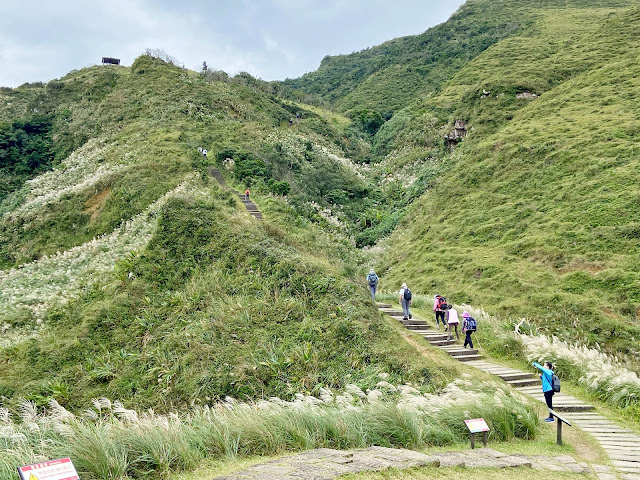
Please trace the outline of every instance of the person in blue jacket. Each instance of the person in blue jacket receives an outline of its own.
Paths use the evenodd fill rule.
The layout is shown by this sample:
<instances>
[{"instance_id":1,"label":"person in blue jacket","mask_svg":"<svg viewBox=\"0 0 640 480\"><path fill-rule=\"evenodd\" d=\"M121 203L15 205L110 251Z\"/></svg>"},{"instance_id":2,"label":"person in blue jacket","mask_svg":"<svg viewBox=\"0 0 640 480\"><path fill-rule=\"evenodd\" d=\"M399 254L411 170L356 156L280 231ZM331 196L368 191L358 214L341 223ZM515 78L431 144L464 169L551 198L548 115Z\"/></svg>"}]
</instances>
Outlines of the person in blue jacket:
<instances>
[{"instance_id":1,"label":"person in blue jacket","mask_svg":"<svg viewBox=\"0 0 640 480\"><path fill-rule=\"evenodd\" d=\"M553 422L554 418L551 412L553 409L552 402L552 398L554 394L553 387L553 374L554 376L553 365L549 362L545 362L543 367L539 364L534 362L533 366L537 368L541 371L542 388L546 403L549 409L549 417L545 418L545 422Z\"/></svg>"}]
</instances>

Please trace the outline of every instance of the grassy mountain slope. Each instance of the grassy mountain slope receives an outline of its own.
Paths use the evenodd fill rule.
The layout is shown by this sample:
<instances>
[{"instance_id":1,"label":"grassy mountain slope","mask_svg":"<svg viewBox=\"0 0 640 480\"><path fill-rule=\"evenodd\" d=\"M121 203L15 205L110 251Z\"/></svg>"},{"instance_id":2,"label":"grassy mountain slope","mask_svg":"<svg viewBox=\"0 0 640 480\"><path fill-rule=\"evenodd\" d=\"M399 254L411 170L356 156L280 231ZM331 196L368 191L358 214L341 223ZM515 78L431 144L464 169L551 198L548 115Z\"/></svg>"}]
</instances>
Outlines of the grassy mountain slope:
<instances>
[{"instance_id":1,"label":"grassy mountain slope","mask_svg":"<svg viewBox=\"0 0 640 480\"><path fill-rule=\"evenodd\" d=\"M549 6L536 9L537 22L522 34L501 41L470 62L437 94L406 114L406 119L395 139L410 138L411 133L430 126L420 119L435 118L436 128L460 118L469 122L470 134L452 155L443 157L442 175L432 182L424 195L416 202L393 238L384 263L391 284L410 280L418 290L445 293L456 303L469 302L510 317L529 316L547 331L590 344L599 342L618 352L636 354L638 336L638 298L637 174L638 167L637 106L638 71L635 59L640 53L640 41L635 33L640 25L640 10L635 2L614 2L604 7L598 2L567 2L564 8ZM533 100L516 99L516 93L532 92L540 96Z\"/></svg>"},{"instance_id":2,"label":"grassy mountain slope","mask_svg":"<svg viewBox=\"0 0 640 480\"><path fill-rule=\"evenodd\" d=\"M269 167L258 179L288 180L293 186L293 193L303 191L313 198L314 191L304 179L317 169L334 170L339 187L357 192L365 190L360 180L345 167L343 147L358 150L361 140L344 134L345 120L329 113L326 118L299 105L288 104L260 89L262 85L247 76L226 81L212 81L144 55L130 69L92 68L73 73L60 81L2 91L4 105L0 118L29 119L34 112L48 116L52 125L50 150L59 168L9 193L0 205L0 212L6 213L0 222L0 265L7 268L81 244L98 235L109 233L124 220L138 214L168 191L176 187L197 161L196 148L200 146L211 149L212 157L227 146L251 154ZM296 131L298 143L317 153L318 168L307 160L302 167L283 155L279 138L288 139ZM294 111L302 111L302 120L290 129L284 127ZM255 180L250 176L241 178L248 183Z\"/></svg>"},{"instance_id":3,"label":"grassy mountain slope","mask_svg":"<svg viewBox=\"0 0 640 480\"><path fill-rule=\"evenodd\" d=\"M243 74L235 78L189 72L145 54L130 67L96 67L73 72L59 81L2 90L0 117L11 132L37 115L48 119L47 142L42 146L50 161L41 169L25 169L2 200L0 226L0 302L3 312L0 327L0 397L9 404L23 397L42 403L51 395L72 408L84 408L92 398L105 395L141 408L174 409L231 396L252 400L278 394L286 399L299 392L317 393L320 386L340 387L353 382L373 388L383 370L396 382L412 381L431 391L443 385L452 373L420 357L391 330L368 299L356 266L361 259L329 206L346 206L367 194L369 184L358 165L347 159L368 147L346 117L316 108L284 101L267 85ZM234 197L208 178L207 168L215 162L237 186L250 185L268 220L255 222ZM289 188L288 203L273 188ZM209 158L203 161L196 147L209 148ZM289 119L299 112L300 120L291 125Z\"/></svg>"},{"instance_id":4,"label":"grassy mountain slope","mask_svg":"<svg viewBox=\"0 0 640 480\"><path fill-rule=\"evenodd\" d=\"M337 106L341 111L354 112L365 110L380 112L397 111L414 101L416 97L435 91L470 60L498 41L519 31L530 22L530 9L515 7L505 8L504 1L488 2L471 1L462 6L448 21L430 29L420 35L398 38L353 54L325 57L317 71L309 73L297 79L288 79L283 84L307 93L318 95Z\"/></svg>"},{"instance_id":5,"label":"grassy mountain slope","mask_svg":"<svg viewBox=\"0 0 640 480\"><path fill-rule=\"evenodd\" d=\"M70 303L50 310L38 336L3 350L0 365L0 394L9 397L23 396L39 401L51 395L71 407L80 408L98 395L127 400L127 404L164 410L231 396L248 400L276 395L290 399L294 393L316 392L322 386L338 387L351 382L373 387L381 371L389 372L394 380L406 380L438 386L443 377L401 343L371 306L362 287L354 281L351 268L352 256L350 244L341 245L310 224L298 226L279 200L267 205L266 212L272 220L259 223L239 210L231 193L195 181L183 195L170 199L159 212L158 226L147 248L129 255L118 262L114 273ZM286 233L278 224L289 225Z\"/></svg>"}]
</instances>

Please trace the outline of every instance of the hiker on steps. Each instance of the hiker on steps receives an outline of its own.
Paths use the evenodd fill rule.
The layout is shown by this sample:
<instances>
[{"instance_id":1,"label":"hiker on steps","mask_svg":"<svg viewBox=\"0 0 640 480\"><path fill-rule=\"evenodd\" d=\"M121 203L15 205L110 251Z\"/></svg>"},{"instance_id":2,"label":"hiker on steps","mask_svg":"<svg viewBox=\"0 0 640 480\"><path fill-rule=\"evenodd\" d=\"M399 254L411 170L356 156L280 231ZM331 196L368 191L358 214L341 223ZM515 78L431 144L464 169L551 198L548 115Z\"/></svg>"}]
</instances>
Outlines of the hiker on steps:
<instances>
[{"instance_id":1,"label":"hiker on steps","mask_svg":"<svg viewBox=\"0 0 640 480\"><path fill-rule=\"evenodd\" d=\"M450 340L452 335L452 331L455 329L456 338L459 340L458 326L459 324L459 318L457 310L452 307L452 305L448 305L447 316L446 315L448 327L448 335L447 340Z\"/></svg>"},{"instance_id":2,"label":"hiker on steps","mask_svg":"<svg viewBox=\"0 0 640 480\"><path fill-rule=\"evenodd\" d=\"M412 317L409 308L412 303L412 294L406 283L403 283L400 290L399 295L399 301L402 307L403 315L403 320L411 319Z\"/></svg>"},{"instance_id":3,"label":"hiker on steps","mask_svg":"<svg viewBox=\"0 0 640 480\"><path fill-rule=\"evenodd\" d=\"M445 313L447 309L447 305L446 298L440 295L434 295L434 303L433 310L435 313L436 324L438 331L440 328L440 320L445 330L447 330L447 325L445 322Z\"/></svg>"},{"instance_id":4,"label":"hiker on steps","mask_svg":"<svg viewBox=\"0 0 640 480\"><path fill-rule=\"evenodd\" d=\"M555 375L553 371L553 365L549 362L545 362L543 367L534 361L533 366L540 370L541 374L542 388L546 403L548 407L549 411L549 417L545 418L545 422L553 422L554 420L553 414L551 412L553 409L552 402L552 398L554 394L553 382L553 378Z\"/></svg>"},{"instance_id":5,"label":"hiker on steps","mask_svg":"<svg viewBox=\"0 0 640 480\"><path fill-rule=\"evenodd\" d=\"M476 331L477 327L477 323L475 319L465 310L462 315L463 319L463 323L462 332L466 335L464 344L462 348L467 348L467 343L473 350L473 343L471 337L472 333Z\"/></svg>"},{"instance_id":6,"label":"hiker on steps","mask_svg":"<svg viewBox=\"0 0 640 480\"><path fill-rule=\"evenodd\" d=\"M375 302L375 297L377 289L377 287L379 279L373 268L371 269L370 269L369 273L366 278L372 298Z\"/></svg>"},{"instance_id":7,"label":"hiker on steps","mask_svg":"<svg viewBox=\"0 0 640 480\"><path fill-rule=\"evenodd\" d=\"M248 203L250 196L250 190L251 189L247 188L244 193L245 195L245 201L247 201Z\"/></svg>"}]
</instances>

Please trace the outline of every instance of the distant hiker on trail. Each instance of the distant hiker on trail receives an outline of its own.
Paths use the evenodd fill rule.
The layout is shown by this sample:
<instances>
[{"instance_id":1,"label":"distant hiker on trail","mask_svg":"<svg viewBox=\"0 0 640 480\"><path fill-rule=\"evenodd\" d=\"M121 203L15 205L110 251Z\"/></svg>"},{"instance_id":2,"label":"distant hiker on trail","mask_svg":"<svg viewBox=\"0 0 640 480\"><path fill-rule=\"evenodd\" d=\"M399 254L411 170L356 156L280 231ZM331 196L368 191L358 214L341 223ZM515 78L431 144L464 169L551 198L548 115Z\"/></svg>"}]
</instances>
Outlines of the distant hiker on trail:
<instances>
[{"instance_id":1,"label":"distant hiker on trail","mask_svg":"<svg viewBox=\"0 0 640 480\"><path fill-rule=\"evenodd\" d=\"M202 156L203 158L207 158L207 150L206 148L202 150Z\"/></svg>"},{"instance_id":2,"label":"distant hiker on trail","mask_svg":"<svg viewBox=\"0 0 640 480\"><path fill-rule=\"evenodd\" d=\"M249 201L250 197L250 190L251 189L247 188L244 193L245 195L245 201Z\"/></svg>"},{"instance_id":3,"label":"distant hiker on trail","mask_svg":"<svg viewBox=\"0 0 640 480\"><path fill-rule=\"evenodd\" d=\"M458 331L459 319L458 312L451 306L453 305L448 305L447 315L448 331L448 335L447 340L450 340L451 338L452 331L455 329L456 336L459 341L459 335Z\"/></svg>"},{"instance_id":4,"label":"distant hiker on trail","mask_svg":"<svg viewBox=\"0 0 640 480\"><path fill-rule=\"evenodd\" d=\"M412 294L406 283L403 283L400 290L399 295L399 301L402 307L403 313L403 319L406 320L412 318L409 308L412 303Z\"/></svg>"},{"instance_id":5,"label":"distant hiker on trail","mask_svg":"<svg viewBox=\"0 0 640 480\"><path fill-rule=\"evenodd\" d=\"M553 370L553 365L549 362L545 362L543 367L534 361L533 366L539 369L541 373L542 388L546 403L549 410L549 417L545 418L545 422L554 422L554 417L551 412L553 409L552 402L552 398L554 394L554 376L557 380ZM558 392L559 390L559 380L558 382Z\"/></svg>"},{"instance_id":6,"label":"distant hiker on trail","mask_svg":"<svg viewBox=\"0 0 640 480\"><path fill-rule=\"evenodd\" d=\"M366 278L372 298L375 302L375 296L379 279L373 268L371 269L370 269L369 273Z\"/></svg>"},{"instance_id":7,"label":"distant hiker on trail","mask_svg":"<svg viewBox=\"0 0 640 480\"><path fill-rule=\"evenodd\" d=\"M293 117L291 117L289 121L290 121L290 126L294 125L293 124Z\"/></svg>"},{"instance_id":8,"label":"distant hiker on trail","mask_svg":"<svg viewBox=\"0 0 640 480\"><path fill-rule=\"evenodd\" d=\"M477 324L476 320L472 317L470 315L467 311L464 311L462 315L463 319L463 325L462 332L466 334L464 343L463 348L466 348L468 344L472 350L474 348L471 336L473 332L475 332L477 328Z\"/></svg>"},{"instance_id":9,"label":"distant hiker on trail","mask_svg":"<svg viewBox=\"0 0 640 480\"><path fill-rule=\"evenodd\" d=\"M447 325L445 322L445 313L447 309L447 305L446 298L440 295L435 295L434 300L434 304L433 309L434 313L435 311L436 325L439 331L440 328L439 323L441 321L443 326L446 331Z\"/></svg>"}]
</instances>

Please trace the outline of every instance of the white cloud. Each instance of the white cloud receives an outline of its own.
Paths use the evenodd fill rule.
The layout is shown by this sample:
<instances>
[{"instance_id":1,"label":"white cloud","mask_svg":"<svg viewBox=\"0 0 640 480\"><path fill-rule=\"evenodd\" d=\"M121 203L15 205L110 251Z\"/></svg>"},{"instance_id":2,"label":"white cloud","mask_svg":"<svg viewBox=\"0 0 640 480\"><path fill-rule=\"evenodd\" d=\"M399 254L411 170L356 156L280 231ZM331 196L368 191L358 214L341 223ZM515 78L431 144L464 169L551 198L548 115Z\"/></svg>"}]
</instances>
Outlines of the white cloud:
<instances>
[{"instance_id":1,"label":"white cloud","mask_svg":"<svg viewBox=\"0 0 640 480\"><path fill-rule=\"evenodd\" d=\"M204 0L183 0L179 3L168 0L110 0L104 3L81 0L64 0L60 2L32 0L28 2L5 2L0 20L0 86L14 86L29 81L45 81L62 76L71 70L98 63L103 55L121 58L124 65L129 64L147 48L158 48L177 58L189 68L198 68L204 60L213 68L224 70L231 74L244 71L265 79L274 79L300 75L315 68L324 55L354 51L379 43L400 33L409 34L425 30L431 14L442 16L442 11L453 12L463 0L399 0L392 4L382 0L328 0L321 2L314 0L243 0L239 2L208 2Z\"/></svg>"}]
</instances>

